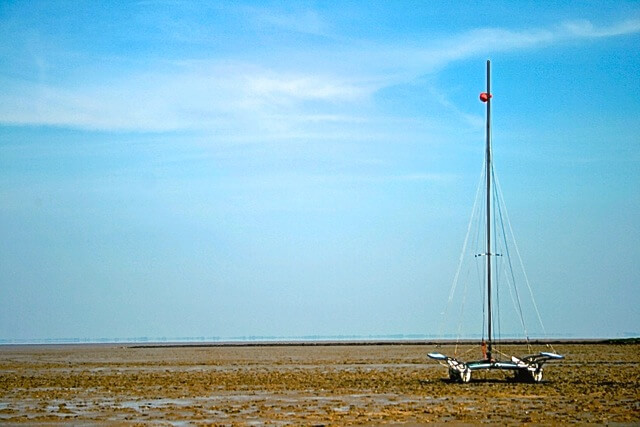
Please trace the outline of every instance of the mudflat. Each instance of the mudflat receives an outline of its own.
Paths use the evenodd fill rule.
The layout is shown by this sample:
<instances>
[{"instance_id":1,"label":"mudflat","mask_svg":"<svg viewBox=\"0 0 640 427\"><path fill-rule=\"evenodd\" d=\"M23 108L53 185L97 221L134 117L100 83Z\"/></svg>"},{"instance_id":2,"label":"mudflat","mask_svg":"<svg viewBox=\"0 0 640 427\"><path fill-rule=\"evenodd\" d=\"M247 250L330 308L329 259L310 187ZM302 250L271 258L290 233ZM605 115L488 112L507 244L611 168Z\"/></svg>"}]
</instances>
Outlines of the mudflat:
<instances>
[{"instance_id":1,"label":"mudflat","mask_svg":"<svg viewBox=\"0 0 640 427\"><path fill-rule=\"evenodd\" d=\"M640 344L595 344L554 344L556 351L566 356L566 360L547 364L541 384L527 384L508 381L509 374L498 372L476 373L469 384L449 383L446 368L427 358L426 353L434 350L453 355L453 346L413 345L340 345L241 347L187 347L135 348L117 345L0 346L0 422L53 423L59 422L192 423L231 425L263 424L328 425L396 423L415 424L437 422L520 424L525 423L612 423L635 424L640 422ZM465 359L481 356L477 345L473 348L457 347L458 355L470 350ZM502 349L524 356L529 350L525 345Z\"/></svg>"}]
</instances>

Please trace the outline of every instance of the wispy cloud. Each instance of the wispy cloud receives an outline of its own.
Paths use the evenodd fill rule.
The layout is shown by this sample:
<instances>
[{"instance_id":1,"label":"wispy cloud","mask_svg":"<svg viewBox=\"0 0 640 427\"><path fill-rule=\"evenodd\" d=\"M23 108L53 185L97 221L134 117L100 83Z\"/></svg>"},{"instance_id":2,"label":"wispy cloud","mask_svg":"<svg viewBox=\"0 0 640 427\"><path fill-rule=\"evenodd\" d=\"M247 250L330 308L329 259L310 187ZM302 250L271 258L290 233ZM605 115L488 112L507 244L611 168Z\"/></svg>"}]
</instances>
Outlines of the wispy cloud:
<instances>
[{"instance_id":1,"label":"wispy cloud","mask_svg":"<svg viewBox=\"0 0 640 427\"><path fill-rule=\"evenodd\" d=\"M354 84L317 75L305 76L292 75L288 76L270 76L263 74L245 76L245 94L250 98L261 99L278 103L289 103L296 100L327 100L340 101L357 99L369 95L367 88Z\"/></svg>"},{"instance_id":2,"label":"wispy cloud","mask_svg":"<svg viewBox=\"0 0 640 427\"><path fill-rule=\"evenodd\" d=\"M253 20L261 24L276 27L276 29L314 35L326 35L330 33L331 27L330 23L317 12L314 10L309 9L287 12L278 11L278 12L263 8L249 7L243 9L252 16Z\"/></svg>"},{"instance_id":3,"label":"wispy cloud","mask_svg":"<svg viewBox=\"0 0 640 427\"><path fill-rule=\"evenodd\" d=\"M253 176L234 177L234 184L239 188L281 189L286 188L301 188L317 186L325 187L329 185L336 185L340 188L346 184L354 185L373 186L402 183L414 183L419 184L424 183L451 184L461 177L452 173L422 172L400 174L388 173L373 173L347 174L342 173L328 174L296 173L292 174L281 174Z\"/></svg>"},{"instance_id":4,"label":"wispy cloud","mask_svg":"<svg viewBox=\"0 0 640 427\"><path fill-rule=\"evenodd\" d=\"M492 52L523 49L541 47L569 40L620 36L640 32L640 19L630 19L607 26L597 27L587 20L565 21L558 25L546 28L519 30L514 30L499 28L487 28L475 29L438 42L429 49L422 52L425 58L424 65L436 68L444 66L453 61L464 59L480 54L488 54ZM420 51L415 51L415 56L420 55Z\"/></svg>"},{"instance_id":5,"label":"wispy cloud","mask_svg":"<svg viewBox=\"0 0 640 427\"><path fill-rule=\"evenodd\" d=\"M221 134L236 135L240 132L259 134L305 134L305 118L312 123L357 123L365 120L360 111L373 102L371 95L386 87L408 82L422 75L434 72L452 62L491 52L543 47L566 40L611 37L640 32L640 20L631 19L598 28L588 21L571 21L547 28L516 31L498 28L481 28L436 41L424 48L406 47L401 45L379 46L360 42L336 52L316 52L314 56L332 57L324 67L313 64L282 65L267 61L256 63L230 61L226 58L199 61L195 64L186 61L168 71L161 71L152 63L147 71L133 71L118 78L104 78L97 82L56 84L5 77L1 79L3 90L0 96L0 123L68 126L92 129L145 131L206 130ZM309 13L301 31L318 32L325 31L328 26L317 14ZM439 97L438 102L471 125L478 125L478 118L461 111L445 98ZM273 25L296 28L299 24L289 15L267 15L262 17Z\"/></svg>"},{"instance_id":6,"label":"wispy cloud","mask_svg":"<svg viewBox=\"0 0 640 427\"><path fill-rule=\"evenodd\" d=\"M567 21L562 24L562 28L566 31L566 35L570 37L591 38L610 37L636 33L640 31L640 19L629 19L609 26L597 28L589 20L581 20Z\"/></svg>"},{"instance_id":7,"label":"wispy cloud","mask_svg":"<svg viewBox=\"0 0 640 427\"><path fill-rule=\"evenodd\" d=\"M353 103L361 100L370 94L370 90L355 83L328 76L295 73L283 74L246 64L221 64L211 63L194 70L189 67L173 73L146 73L102 81L100 84L77 87L65 87L7 78L0 78L5 91L0 96L0 121L9 124L30 124L68 126L92 129L148 131L197 130L215 130L231 132L273 130L276 126L281 130L284 123L298 124L305 120L312 122L353 123L363 119L334 111L330 106L339 103ZM313 103L323 108L318 112L299 107L304 103Z\"/></svg>"}]
</instances>

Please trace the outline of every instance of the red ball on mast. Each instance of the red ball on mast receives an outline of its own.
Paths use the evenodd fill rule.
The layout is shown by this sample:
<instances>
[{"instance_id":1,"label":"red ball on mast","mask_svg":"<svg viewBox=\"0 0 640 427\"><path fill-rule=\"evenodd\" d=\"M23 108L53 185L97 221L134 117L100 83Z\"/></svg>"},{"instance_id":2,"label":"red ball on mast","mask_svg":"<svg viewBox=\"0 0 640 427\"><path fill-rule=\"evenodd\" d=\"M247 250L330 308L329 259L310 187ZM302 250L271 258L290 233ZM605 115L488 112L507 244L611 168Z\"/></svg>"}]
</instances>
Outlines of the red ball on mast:
<instances>
[{"instance_id":1,"label":"red ball on mast","mask_svg":"<svg viewBox=\"0 0 640 427\"><path fill-rule=\"evenodd\" d=\"M487 102L491 97L492 99L492 95L485 92L482 92L479 97L482 102Z\"/></svg>"}]
</instances>

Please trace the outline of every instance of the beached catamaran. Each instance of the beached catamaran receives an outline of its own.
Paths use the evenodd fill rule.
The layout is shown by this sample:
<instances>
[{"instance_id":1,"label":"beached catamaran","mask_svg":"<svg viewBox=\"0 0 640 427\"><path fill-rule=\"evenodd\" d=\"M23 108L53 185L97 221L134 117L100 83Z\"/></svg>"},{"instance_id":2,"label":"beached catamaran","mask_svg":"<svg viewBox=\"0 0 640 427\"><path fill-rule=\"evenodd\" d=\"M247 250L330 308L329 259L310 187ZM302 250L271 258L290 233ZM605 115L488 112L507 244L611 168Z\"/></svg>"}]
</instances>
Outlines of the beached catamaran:
<instances>
[{"instance_id":1,"label":"beached catamaran","mask_svg":"<svg viewBox=\"0 0 640 427\"><path fill-rule=\"evenodd\" d=\"M427 354L431 358L437 360L448 367L450 380L466 383L471 380L472 372L482 370L499 370L512 371L515 375L514 379L519 381L538 382L542 381L544 363L550 360L564 359L564 356L551 352L542 352L522 357L510 356L493 348L496 343L493 321L494 313L492 305L492 298L494 294L492 287L492 271L494 258L502 256L495 249L495 242L492 246L492 205L496 196L494 173L492 161L491 140L491 87L490 60L487 60L487 83L486 92L480 93L480 100L486 104L486 149L485 154L486 204L485 208L486 218L486 252L473 255L477 257L484 257L486 293L486 307L483 303L483 338L481 342L482 359L466 362L458 359L456 354L452 357L436 352ZM524 319L520 311L520 316L524 327ZM486 341L484 325L486 319ZM454 284L454 288L459 272L458 270ZM521 309L518 296L518 309ZM529 336L525 338L529 345ZM502 219L502 211L499 218Z\"/></svg>"}]
</instances>

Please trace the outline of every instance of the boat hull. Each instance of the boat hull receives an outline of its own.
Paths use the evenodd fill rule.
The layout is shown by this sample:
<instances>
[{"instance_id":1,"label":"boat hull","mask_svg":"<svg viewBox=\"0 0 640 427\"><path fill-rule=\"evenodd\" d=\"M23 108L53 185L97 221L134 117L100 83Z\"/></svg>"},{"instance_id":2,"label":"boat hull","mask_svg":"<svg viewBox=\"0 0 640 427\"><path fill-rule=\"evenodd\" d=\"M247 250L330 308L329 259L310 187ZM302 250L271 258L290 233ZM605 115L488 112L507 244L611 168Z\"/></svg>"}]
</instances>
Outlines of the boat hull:
<instances>
[{"instance_id":1,"label":"boat hull","mask_svg":"<svg viewBox=\"0 0 640 427\"><path fill-rule=\"evenodd\" d=\"M549 353L541 352L541 353L520 358L513 356L511 361L481 360L466 362L437 353L430 353L428 356L433 359L446 363L449 369L449 378L452 380L467 383L471 381L472 371L487 370L507 370L514 371L515 375L514 379L518 381L538 383L542 381L543 375L543 363L549 360L563 359L564 356L553 353Z\"/></svg>"}]
</instances>

